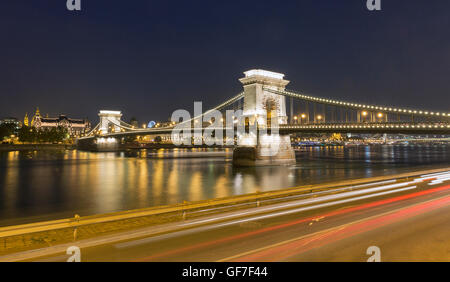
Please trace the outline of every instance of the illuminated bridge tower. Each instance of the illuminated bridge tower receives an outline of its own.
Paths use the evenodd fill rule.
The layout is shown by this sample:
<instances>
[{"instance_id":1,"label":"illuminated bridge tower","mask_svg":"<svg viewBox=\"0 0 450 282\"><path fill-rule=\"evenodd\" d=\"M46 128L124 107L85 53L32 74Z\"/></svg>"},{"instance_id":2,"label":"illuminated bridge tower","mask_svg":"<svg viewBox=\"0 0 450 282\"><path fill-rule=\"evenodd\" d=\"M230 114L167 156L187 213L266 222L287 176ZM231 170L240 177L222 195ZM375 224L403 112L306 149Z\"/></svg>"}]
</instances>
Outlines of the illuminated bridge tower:
<instances>
[{"instance_id":1,"label":"illuminated bridge tower","mask_svg":"<svg viewBox=\"0 0 450 282\"><path fill-rule=\"evenodd\" d=\"M100 133L100 134L104 134L112 132L118 132L120 131L120 127L121 119L122 115L120 111L113 111L101 110L98 115L100 119L99 129Z\"/></svg>"},{"instance_id":2,"label":"illuminated bridge tower","mask_svg":"<svg viewBox=\"0 0 450 282\"><path fill-rule=\"evenodd\" d=\"M284 90L289 81L283 79L285 74L256 69L244 72L245 77L240 79L244 89L244 103L243 112L245 127L245 131L238 136L238 147L235 148L233 155L233 164L239 166L251 166L281 164L290 164L295 163L295 154L291 146L289 135L280 135L277 130L266 131L268 126L275 124L286 124L287 122L285 97L268 91L267 89L282 91ZM251 131L250 127L260 129Z\"/></svg>"},{"instance_id":3,"label":"illuminated bridge tower","mask_svg":"<svg viewBox=\"0 0 450 282\"><path fill-rule=\"evenodd\" d=\"M95 135L90 138L81 138L77 139L77 148L84 150L95 151L117 151L121 149L120 138L108 136L108 133L114 133L121 132L121 122L122 113L118 111L101 110L98 115L100 120L98 125L94 128L92 132Z\"/></svg>"}]
</instances>

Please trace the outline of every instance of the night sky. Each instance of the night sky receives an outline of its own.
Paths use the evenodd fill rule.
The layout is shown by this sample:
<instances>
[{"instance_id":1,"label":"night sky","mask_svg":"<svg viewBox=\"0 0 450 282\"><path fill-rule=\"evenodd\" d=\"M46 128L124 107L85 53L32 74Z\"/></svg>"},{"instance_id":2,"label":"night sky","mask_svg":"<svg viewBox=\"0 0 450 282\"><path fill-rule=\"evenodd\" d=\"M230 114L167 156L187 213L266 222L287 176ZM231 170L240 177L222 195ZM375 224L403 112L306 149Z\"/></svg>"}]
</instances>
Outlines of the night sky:
<instances>
[{"instance_id":1,"label":"night sky","mask_svg":"<svg viewBox=\"0 0 450 282\"><path fill-rule=\"evenodd\" d=\"M141 122L152 120L167 120L175 109L192 109L194 100L204 102L205 107L213 106L238 93L242 88L237 79L243 76L242 72L256 67L284 73L290 82L288 89L303 91L311 95L374 104L404 106L429 110L450 111L450 0L382 0L382 11L371 12L366 9L366 0L245 1L191 0L176 1L124 0L82 0L82 12L74 12L66 10L66 0L11 0L2 2L0 9L0 117L13 116L22 119L26 111L31 116L38 105L42 113L51 115L66 114L75 118L89 117L95 125L99 109L123 110L125 121L134 116Z\"/></svg>"}]
</instances>

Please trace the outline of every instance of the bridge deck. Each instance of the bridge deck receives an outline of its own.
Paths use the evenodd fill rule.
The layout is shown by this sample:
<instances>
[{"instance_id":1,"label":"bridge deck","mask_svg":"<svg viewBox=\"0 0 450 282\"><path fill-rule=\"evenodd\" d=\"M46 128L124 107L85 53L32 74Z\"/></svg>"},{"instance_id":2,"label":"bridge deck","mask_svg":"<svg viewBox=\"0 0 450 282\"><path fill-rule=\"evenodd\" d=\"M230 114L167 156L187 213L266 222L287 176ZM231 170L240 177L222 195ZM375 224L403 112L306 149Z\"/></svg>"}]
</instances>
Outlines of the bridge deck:
<instances>
[{"instance_id":1,"label":"bridge deck","mask_svg":"<svg viewBox=\"0 0 450 282\"><path fill-rule=\"evenodd\" d=\"M450 123L355 123L351 124L337 123L325 123L321 124L305 124L307 125L294 124L280 125L278 129L280 133L282 134L299 133L363 133L374 134L378 133L399 134L436 134L443 135L450 134ZM114 137L114 138L130 136L137 136L161 134L171 134L174 127L166 127L162 128L138 129L132 131L118 132L101 135L84 137L79 139L89 139L99 137ZM236 130L236 128L222 127L206 127L210 130L224 130L224 137L227 130ZM203 131L207 128L192 128L191 132L199 131ZM267 128L270 130L275 131L276 129Z\"/></svg>"}]
</instances>

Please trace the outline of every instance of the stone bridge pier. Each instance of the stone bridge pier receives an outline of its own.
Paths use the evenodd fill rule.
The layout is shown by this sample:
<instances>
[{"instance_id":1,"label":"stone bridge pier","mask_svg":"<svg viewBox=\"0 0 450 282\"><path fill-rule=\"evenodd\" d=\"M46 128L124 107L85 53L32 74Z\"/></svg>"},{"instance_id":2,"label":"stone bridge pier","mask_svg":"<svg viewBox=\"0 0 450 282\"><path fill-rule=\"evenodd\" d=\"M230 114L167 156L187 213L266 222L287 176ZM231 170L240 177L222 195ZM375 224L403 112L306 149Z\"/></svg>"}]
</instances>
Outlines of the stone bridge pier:
<instances>
[{"instance_id":1,"label":"stone bridge pier","mask_svg":"<svg viewBox=\"0 0 450 282\"><path fill-rule=\"evenodd\" d=\"M93 138L83 139L78 139L76 144L77 148L77 149L96 152L111 152L123 150L124 148L120 138L112 137L107 137L97 136Z\"/></svg>"}]
</instances>

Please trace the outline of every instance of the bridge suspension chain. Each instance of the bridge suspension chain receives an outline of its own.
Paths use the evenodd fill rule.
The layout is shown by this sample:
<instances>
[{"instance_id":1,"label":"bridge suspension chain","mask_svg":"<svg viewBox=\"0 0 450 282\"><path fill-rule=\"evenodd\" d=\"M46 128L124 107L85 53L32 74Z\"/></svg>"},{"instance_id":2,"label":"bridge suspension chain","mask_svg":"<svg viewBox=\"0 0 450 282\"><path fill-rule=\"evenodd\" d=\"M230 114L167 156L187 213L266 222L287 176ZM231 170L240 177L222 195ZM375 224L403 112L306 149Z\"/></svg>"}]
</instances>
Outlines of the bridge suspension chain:
<instances>
[{"instance_id":1,"label":"bridge suspension chain","mask_svg":"<svg viewBox=\"0 0 450 282\"><path fill-rule=\"evenodd\" d=\"M132 125L125 122L121 120L120 121L122 125L123 123L125 127L126 126L130 128L134 128L133 127Z\"/></svg>"},{"instance_id":2,"label":"bridge suspension chain","mask_svg":"<svg viewBox=\"0 0 450 282\"><path fill-rule=\"evenodd\" d=\"M133 130L137 130L135 129L130 125L129 127L127 126L121 125L121 123L126 124L125 122L120 121L120 123L118 124L114 121L109 119L108 117L107 120L114 125L124 129Z\"/></svg>"},{"instance_id":3,"label":"bridge suspension chain","mask_svg":"<svg viewBox=\"0 0 450 282\"><path fill-rule=\"evenodd\" d=\"M424 110L416 110L396 107L392 107L373 105L368 105L357 103L348 102L322 98L310 96L299 93L294 92L290 90L288 91L281 91L268 88L263 89L267 91L276 94L299 99L310 102L325 104L332 106L337 106L355 109L360 110L377 110L385 112L405 115L406 114L411 114L430 117L442 117L446 118L450 117L450 113L428 111Z\"/></svg>"},{"instance_id":4,"label":"bridge suspension chain","mask_svg":"<svg viewBox=\"0 0 450 282\"><path fill-rule=\"evenodd\" d=\"M184 121L179 124L182 124L187 123L197 119L203 118L203 116L204 116L212 112L212 111L219 110L219 111L222 109L244 97L244 92L242 92L229 99L215 107L211 109L210 109L203 113L199 115L188 120Z\"/></svg>"},{"instance_id":5,"label":"bridge suspension chain","mask_svg":"<svg viewBox=\"0 0 450 282\"><path fill-rule=\"evenodd\" d=\"M97 130L100 125L100 124L99 122L96 126L87 133L86 134L85 136L91 136L93 133L94 132Z\"/></svg>"},{"instance_id":6,"label":"bridge suspension chain","mask_svg":"<svg viewBox=\"0 0 450 282\"><path fill-rule=\"evenodd\" d=\"M199 115L188 120L182 122L181 124L193 121L193 120L201 118L211 112L215 110L220 110L235 102L244 97L244 92L242 92L229 99L213 108L208 110L200 115ZM147 132L155 131L156 132L161 130L162 128L155 129L151 128L143 129L135 128L131 125L121 120L119 124L114 121L110 119L107 119L109 122L116 126L129 131L133 131L138 132L142 131ZM101 124L97 124L95 128L90 131L87 135L88 136L92 135L95 130L97 130L100 125ZM173 126L169 126L165 128L170 128Z\"/></svg>"}]
</instances>

